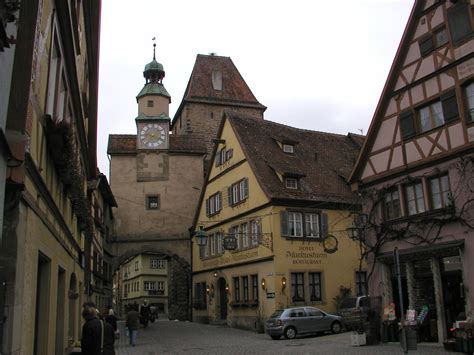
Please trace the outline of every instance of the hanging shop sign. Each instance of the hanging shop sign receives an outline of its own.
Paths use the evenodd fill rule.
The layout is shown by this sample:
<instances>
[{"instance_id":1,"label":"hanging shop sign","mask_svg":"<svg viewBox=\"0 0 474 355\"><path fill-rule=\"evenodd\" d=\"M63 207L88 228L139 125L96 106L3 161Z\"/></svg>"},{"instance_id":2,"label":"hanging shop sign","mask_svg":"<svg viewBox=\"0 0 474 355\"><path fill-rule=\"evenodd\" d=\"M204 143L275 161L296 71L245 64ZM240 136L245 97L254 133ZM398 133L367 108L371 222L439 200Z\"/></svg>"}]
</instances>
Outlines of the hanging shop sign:
<instances>
[{"instance_id":1,"label":"hanging shop sign","mask_svg":"<svg viewBox=\"0 0 474 355\"><path fill-rule=\"evenodd\" d=\"M225 250L235 250L237 247L237 239L235 236L231 235L227 236L226 235L223 239L223 246Z\"/></svg>"},{"instance_id":2,"label":"hanging shop sign","mask_svg":"<svg viewBox=\"0 0 474 355\"><path fill-rule=\"evenodd\" d=\"M328 235L324 240L323 243L324 251L329 254L335 253L338 249L338 242L337 238L332 235Z\"/></svg>"}]
</instances>

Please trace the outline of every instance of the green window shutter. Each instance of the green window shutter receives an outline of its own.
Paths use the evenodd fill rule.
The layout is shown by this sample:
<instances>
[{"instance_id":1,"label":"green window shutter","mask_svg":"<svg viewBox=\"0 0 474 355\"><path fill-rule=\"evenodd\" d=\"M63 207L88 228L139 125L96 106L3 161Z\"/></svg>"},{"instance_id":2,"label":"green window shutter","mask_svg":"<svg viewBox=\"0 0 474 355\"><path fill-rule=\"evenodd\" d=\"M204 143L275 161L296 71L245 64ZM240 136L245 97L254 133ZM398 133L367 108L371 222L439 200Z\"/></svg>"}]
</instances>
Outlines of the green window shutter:
<instances>
[{"instance_id":1,"label":"green window shutter","mask_svg":"<svg viewBox=\"0 0 474 355\"><path fill-rule=\"evenodd\" d=\"M328 215L323 213L322 215L321 213L321 235L323 239L327 237L328 235Z\"/></svg>"},{"instance_id":2,"label":"green window shutter","mask_svg":"<svg viewBox=\"0 0 474 355\"><path fill-rule=\"evenodd\" d=\"M454 45L458 44L472 33L472 29L469 16L470 11L469 6L466 2L459 1L458 3L452 6L448 10L448 21L452 40Z\"/></svg>"},{"instance_id":3,"label":"green window shutter","mask_svg":"<svg viewBox=\"0 0 474 355\"><path fill-rule=\"evenodd\" d=\"M280 217L281 219L281 235L283 236L287 236L289 235L288 224L288 212L284 211L281 211Z\"/></svg>"},{"instance_id":4,"label":"green window shutter","mask_svg":"<svg viewBox=\"0 0 474 355\"><path fill-rule=\"evenodd\" d=\"M228 203L229 205L233 205L233 201L232 186L231 186L229 187L228 188Z\"/></svg>"},{"instance_id":5,"label":"green window shutter","mask_svg":"<svg viewBox=\"0 0 474 355\"><path fill-rule=\"evenodd\" d=\"M445 122L449 122L455 120L459 118L459 114L457 102L456 97L455 90L453 90L441 96L441 99L443 111Z\"/></svg>"},{"instance_id":6,"label":"green window shutter","mask_svg":"<svg viewBox=\"0 0 474 355\"><path fill-rule=\"evenodd\" d=\"M407 139L412 137L416 134L414 120L414 116L412 111L406 111L402 113L401 113L399 117L400 121L400 126L401 134L403 139Z\"/></svg>"},{"instance_id":7,"label":"green window shutter","mask_svg":"<svg viewBox=\"0 0 474 355\"><path fill-rule=\"evenodd\" d=\"M243 183L244 193L244 198L248 198L249 192L248 182L248 178L245 178Z\"/></svg>"},{"instance_id":8,"label":"green window shutter","mask_svg":"<svg viewBox=\"0 0 474 355\"><path fill-rule=\"evenodd\" d=\"M420 52L422 56L425 56L434 50L434 44L432 35L431 34L427 37L423 38L419 41Z\"/></svg>"}]
</instances>

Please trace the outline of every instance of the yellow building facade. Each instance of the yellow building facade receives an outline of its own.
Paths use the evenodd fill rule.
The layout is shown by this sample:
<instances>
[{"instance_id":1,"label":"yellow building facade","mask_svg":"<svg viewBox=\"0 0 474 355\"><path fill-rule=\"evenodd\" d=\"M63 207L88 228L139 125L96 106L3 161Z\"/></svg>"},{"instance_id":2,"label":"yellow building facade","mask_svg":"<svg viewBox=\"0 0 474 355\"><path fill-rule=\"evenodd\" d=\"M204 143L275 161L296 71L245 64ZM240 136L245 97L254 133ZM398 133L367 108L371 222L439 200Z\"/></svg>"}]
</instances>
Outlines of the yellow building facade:
<instances>
[{"instance_id":1,"label":"yellow building facade","mask_svg":"<svg viewBox=\"0 0 474 355\"><path fill-rule=\"evenodd\" d=\"M350 172L351 156L357 154L361 137L336 135L302 130L229 112L225 112L213 154L214 163L209 172L195 220L195 231L206 230L206 246L199 246L195 237L193 245L193 321L226 323L232 326L258 330L263 330L263 320L277 309L298 305L314 305L328 312L336 312L335 298L339 295L341 286L351 288L354 294L365 292L365 264L359 269L360 254L358 244L348 238L346 228L353 224L352 210L356 207L355 200L342 178L333 179L333 169L341 176ZM333 157L315 157L324 152ZM346 159L333 159L342 154ZM328 173L321 174L325 166Z\"/></svg>"},{"instance_id":2,"label":"yellow building facade","mask_svg":"<svg viewBox=\"0 0 474 355\"><path fill-rule=\"evenodd\" d=\"M117 291L121 294L121 309L123 313L129 307L135 305L140 305L146 301L149 305L156 307L158 312L168 314L168 260L164 255L158 254L139 254L127 260L120 266L119 273L121 276L121 290Z\"/></svg>"}]
</instances>

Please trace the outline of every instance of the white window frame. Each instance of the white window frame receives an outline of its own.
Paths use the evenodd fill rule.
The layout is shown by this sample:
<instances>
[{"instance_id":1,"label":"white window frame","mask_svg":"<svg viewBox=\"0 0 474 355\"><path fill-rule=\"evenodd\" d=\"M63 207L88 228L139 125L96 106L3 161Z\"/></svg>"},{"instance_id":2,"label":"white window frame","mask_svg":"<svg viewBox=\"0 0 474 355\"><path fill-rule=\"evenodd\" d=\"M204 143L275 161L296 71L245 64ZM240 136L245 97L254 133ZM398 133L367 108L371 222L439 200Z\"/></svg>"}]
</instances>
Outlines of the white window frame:
<instances>
[{"instance_id":1,"label":"white window frame","mask_svg":"<svg viewBox=\"0 0 474 355\"><path fill-rule=\"evenodd\" d=\"M294 145L290 144L283 144L282 149L283 147L283 152L293 154L294 152Z\"/></svg>"},{"instance_id":2,"label":"white window frame","mask_svg":"<svg viewBox=\"0 0 474 355\"><path fill-rule=\"evenodd\" d=\"M242 238L242 248L244 249L249 247L250 245L249 240L248 227L248 223L245 223L240 225L240 229Z\"/></svg>"},{"instance_id":3,"label":"white window frame","mask_svg":"<svg viewBox=\"0 0 474 355\"><path fill-rule=\"evenodd\" d=\"M254 220L250 221L251 242L251 246L258 246L260 241L261 235L261 230L260 221L258 220Z\"/></svg>"},{"instance_id":4,"label":"white window frame","mask_svg":"<svg viewBox=\"0 0 474 355\"><path fill-rule=\"evenodd\" d=\"M288 211L288 231L289 237L303 237L303 213L299 212Z\"/></svg>"},{"instance_id":5,"label":"white window frame","mask_svg":"<svg viewBox=\"0 0 474 355\"><path fill-rule=\"evenodd\" d=\"M285 180L285 187L288 189L298 189L298 180L296 178L292 178L286 177Z\"/></svg>"},{"instance_id":6,"label":"white window frame","mask_svg":"<svg viewBox=\"0 0 474 355\"><path fill-rule=\"evenodd\" d=\"M305 216L305 235L306 237L315 238L319 238L321 237L320 214L316 213L305 213L304 218ZM315 224L315 229L314 227Z\"/></svg>"}]
</instances>

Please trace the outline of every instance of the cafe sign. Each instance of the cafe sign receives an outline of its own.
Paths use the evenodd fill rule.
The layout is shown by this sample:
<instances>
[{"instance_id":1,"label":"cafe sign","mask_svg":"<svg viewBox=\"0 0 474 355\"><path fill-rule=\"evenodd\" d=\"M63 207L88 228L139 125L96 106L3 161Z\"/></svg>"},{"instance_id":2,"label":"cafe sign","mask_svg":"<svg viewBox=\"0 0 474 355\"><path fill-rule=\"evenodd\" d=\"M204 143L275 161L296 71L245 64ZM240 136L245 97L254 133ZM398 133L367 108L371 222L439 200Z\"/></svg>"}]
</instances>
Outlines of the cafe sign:
<instances>
[{"instance_id":1,"label":"cafe sign","mask_svg":"<svg viewBox=\"0 0 474 355\"><path fill-rule=\"evenodd\" d=\"M223 246L225 250L233 250L237 249L237 238L233 235L228 235L230 236L225 236L223 239Z\"/></svg>"}]
</instances>

